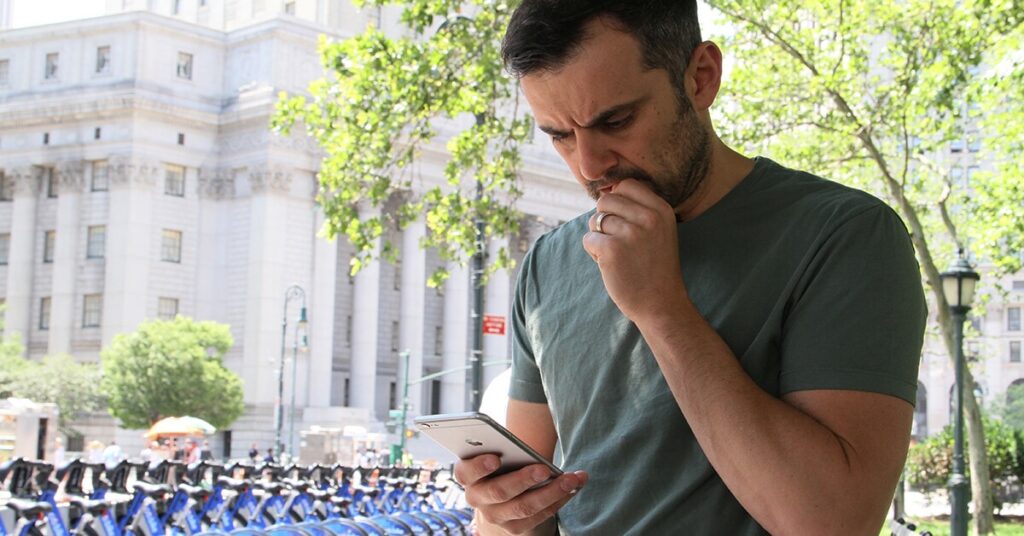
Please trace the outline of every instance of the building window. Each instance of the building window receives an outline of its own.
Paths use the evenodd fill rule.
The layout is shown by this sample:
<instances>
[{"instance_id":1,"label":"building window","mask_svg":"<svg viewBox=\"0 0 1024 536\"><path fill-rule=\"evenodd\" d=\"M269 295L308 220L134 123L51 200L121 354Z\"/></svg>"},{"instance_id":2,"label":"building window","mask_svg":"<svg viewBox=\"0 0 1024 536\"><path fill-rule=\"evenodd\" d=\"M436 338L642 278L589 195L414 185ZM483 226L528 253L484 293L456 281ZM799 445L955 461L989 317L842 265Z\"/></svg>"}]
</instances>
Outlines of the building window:
<instances>
[{"instance_id":1,"label":"building window","mask_svg":"<svg viewBox=\"0 0 1024 536\"><path fill-rule=\"evenodd\" d=\"M105 254L105 226L101 225L99 226L89 226L88 229L87 252L87 258L94 259L104 258Z\"/></svg>"},{"instance_id":2,"label":"building window","mask_svg":"<svg viewBox=\"0 0 1024 536\"><path fill-rule=\"evenodd\" d=\"M177 76L180 78L190 80L192 79L193 61L193 55L185 52L178 52L177 71Z\"/></svg>"},{"instance_id":3,"label":"building window","mask_svg":"<svg viewBox=\"0 0 1024 536\"><path fill-rule=\"evenodd\" d=\"M181 263L181 253L182 231L163 229L162 236L161 261Z\"/></svg>"},{"instance_id":4,"label":"building window","mask_svg":"<svg viewBox=\"0 0 1024 536\"><path fill-rule=\"evenodd\" d=\"M45 232L44 237L43 262L46 263L52 263L54 258L55 240L56 233L53 229Z\"/></svg>"},{"instance_id":5,"label":"building window","mask_svg":"<svg viewBox=\"0 0 1024 536\"><path fill-rule=\"evenodd\" d=\"M348 407L350 404L350 378L345 378L344 381L343 402L342 406Z\"/></svg>"},{"instance_id":6,"label":"building window","mask_svg":"<svg viewBox=\"0 0 1024 536\"><path fill-rule=\"evenodd\" d=\"M178 133L177 136L177 141L178 145L183 146L185 145L185 134L183 133Z\"/></svg>"},{"instance_id":7,"label":"building window","mask_svg":"<svg viewBox=\"0 0 1024 536\"><path fill-rule=\"evenodd\" d=\"M396 292L401 290L402 268L402 263L401 259L396 261L395 266L393 280L393 288Z\"/></svg>"},{"instance_id":8,"label":"building window","mask_svg":"<svg viewBox=\"0 0 1024 536\"><path fill-rule=\"evenodd\" d=\"M84 295L83 314L82 328L100 327L102 314L102 294Z\"/></svg>"},{"instance_id":9,"label":"building window","mask_svg":"<svg viewBox=\"0 0 1024 536\"><path fill-rule=\"evenodd\" d=\"M431 397L431 414L437 414L441 413L441 406L442 384L442 380L432 380Z\"/></svg>"},{"instance_id":10,"label":"building window","mask_svg":"<svg viewBox=\"0 0 1024 536\"><path fill-rule=\"evenodd\" d=\"M173 165L167 165L165 173L165 194L180 197L184 197L185 193L185 168Z\"/></svg>"},{"instance_id":11,"label":"building window","mask_svg":"<svg viewBox=\"0 0 1024 536\"><path fill-rule=\"evenodd\" d=\"M443 355L443 326L439 326L435 326L434 354L437 356Z\"/></svg>"},{"instance_id":12,"label":"building window","mask_svg":"<svg viewBox=\"0 0 1024 536\"><path fill-rule=\"evenodd\" d=\"M295 15L295 10L296 6L294 1L286 1L284 7L284 12L289 15Z\"/></svg>"},{"instance_id":13,"label":"building window","mask_svg":"<svg viewBox=\"0 0 1024 536\"><path fill-rule=\"evenodd\" d=\"M10 233L0 234L0 265L8 265L9 259Z\"/></svg>"},{"instance_id":14,"label":"building window","mask_svg":"<svg viewBox=\"0 0 1024 536\"><path fill-rule=\"evenodd\" d=\"M57 80L59 63L59 53L47 53L45 60L45 65L44 78L47 80Z\"/></svg>"},{"instance_id":15,"label":"building window","mask_svg":"<svg viewBox=\"0 0 1024 536\"><path fill-rule=\"evenodd\" d=\"M391 351L398 351L400 343L400 326L398 321L392 321L391 344Z\"/></svg>"},{"instance_id":16,"label":"building window","mask_svg":"<svg viewBox=\"0 0 1024 536\"><path fill-rule=\"evenodd\" d=\"M94 130L94 139L97 140L101 139L101 128L97 126Z\"/></svg>"},{"instance_id":17,"label":"building window","mask_svg":"<svg viewBox=\"0 0 1024 536\"><path fill-rule=\"evenodd\" d=\"M0 62L0 86L6 86L9 82L9 60L3 58Z\"/></svg>"},{"instance_id":18,"label":"building window","mask_svg":"<svg viewBox=\"0 0 1024 536\"><path fill-rule=\"evenodd\" d=\"M1021 341L1010 341L1010 362L1017 363L1021 362Z\"/></svg>"},{"instance_id":19,"label":"building window","mask_svg":"<svg viewBox=\"0 0 1024 536\"><path fill-rule=\"evenodd\" d=\"M13 201L13 178L7 176L0 170L0 201Z\"/></svg>"},{"instance_id":20,"label":"building window","mask_svg":"<svg viewBox=\"0 0 1024 536\"><path fill-rule=\"evenodd\" d=\"M964 176L964 168L960 166L955 166L950 169L950 184L956 186L962 185Z\"/></svg>"},{"instance_id":21,"label":"building window","mask_svg":"<svg viewBox=\"0 0 1024 536\"><path fill-rule=\"evenodd\" d=\"M965 182L965 186L970 185L968 184L973 184L974 177L977 172L981 169L977 166L969 166L966 171Z\"/></svg>"},{"instance_id":22,"label":"building window","mask_svg":"<svg viewBox=\"0 0 1024 536\"><path fill-rule=\"evenodd\" d=\"M157 315L159 319L166 320L174 320L178 313L179 300L175 298L170 298L162 297L158 299L158 306Z\"/></svg>"},{"instance_id":23,"label":"building window","mask_svg":"<svg viewBox=\"0 0 1024 536\"><path fill-rule=\"evenodd\" d=\"M1009 307L1007 310L1007 330L1012 332L1021 331L1021 307Z\"/></svg>"},{"instance_id":24,"label":"building window","mask_svg":"<svg viewBox=\"0 0 1024 536\"><path fill-rule=\"evenodd\" d=\"M1024 280L1014 280L1013 283L1012 287L1014 291L1024 291Z\"/></svg>"},{"instance_id":25,"label":"building window","mask_svg":"<svg viewBox=\"0 0 1024 536\"><path fill-rule=\"evenodd\" d=\"M968 134L968 150L973 153L980 151L981 147L981 138L978 132L972 132Z\"/></svg>"},{"instance_id":26,"label":"building window","mask_svg":"<svg viewBox=\"0 0 1024 536\"><path fill-rule=\"evenodd\" d=\"M351 315L346 316L345 340L346 347L350 346L352 341L353 325L353 319Z\"/></svg>"},{"instance_id":27,"label":"building window","mask_svg":"<svg viewBox=\"0 0 1024 536\"><path fill-rule=\"evenodd\" d=\"M46 172L47 178L47 198L57 198L59 193L59 186L57 174L54 172L53 168L47 168Z\"/></svg>"},{"instance_id":28,"label":"building window","mask_svg":"<svg viewBox=\"0 0 1024 536\"><path fill-rule=\"evenodd\" d=\"M48 145L50 141L50 136L49 132L44 132L43 137L43 143L44 145Z\"/></svg>"},{"instance_id":29,"label":"building window","mask_svg":"<svg viewBox=\"0 0 1024 536\"><path fill-rule=\"evenodd\" d=\"M397 404L397 382L389 382L389 403L388 407L391 409L398 409Z\"/></svg>"},{"instance_id":30,"label":"building window","mask_svg":"<svg viewBox=\"0 0 1024 536\"><path fill-rule=\"evenodd\" d=\"M97 48L95 72L97 74L106 74L110 72L110 46L102 46Z\"/></svg>"},{"instance_id":31,"label":"building window","mask_svg":"<svg viewBox=\"0 0 1024 536\"><path fill-rule=\"evenodd\" d=\"M51 297L42 297L40 303L39 330L48 330L50 326L50 321Z\"/></svg>"},{"instance_id":32,"label":"building window","mask_svg":"<svg viewBox=\"0 0 1024 536\"><path fill-rule=\"evenodd\" d=\"M106 161L94 161L92 164L92 178L91 191L107 191L109 188L109 167Z\"/></svg>"},{"instance_id":33,"label":"building window","mask_svg":"<svg viewBox=\"0 0 1024 536\"><path fill-rule=\"evenodd\" d=\"M181 12L181 0L173 0L172 13L174 15L179 15Z\"/></svg>"}]
</instances>

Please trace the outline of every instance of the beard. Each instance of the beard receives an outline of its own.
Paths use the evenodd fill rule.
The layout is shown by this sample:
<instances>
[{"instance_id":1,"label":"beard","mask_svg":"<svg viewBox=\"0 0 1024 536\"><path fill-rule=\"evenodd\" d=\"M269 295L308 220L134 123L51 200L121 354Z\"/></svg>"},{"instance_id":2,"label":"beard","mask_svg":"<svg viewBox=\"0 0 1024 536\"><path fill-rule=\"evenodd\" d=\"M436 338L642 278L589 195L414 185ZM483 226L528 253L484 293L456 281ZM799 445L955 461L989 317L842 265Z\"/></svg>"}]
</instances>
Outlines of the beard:
<instances>
[{"instance_id":1,"label":"beard","mask_svg":"<svg viewBox=\"0 0 1024 536\"><path fill-rule=\"evenodd\" d=\"M691 198L704 182L710 165L711 147L709 131L697 120L697 115L688 99L684 96L679 96L679 113L664 144L669 148L665 154L657 155L657 163L667 171L656 176L636 167L617 167L608 171L602 180L587 183L588 194L595 200L599 199L601 189L629 178L635 179L645 184L656 194L675 209Z\"/></svg>"}]
</instances>

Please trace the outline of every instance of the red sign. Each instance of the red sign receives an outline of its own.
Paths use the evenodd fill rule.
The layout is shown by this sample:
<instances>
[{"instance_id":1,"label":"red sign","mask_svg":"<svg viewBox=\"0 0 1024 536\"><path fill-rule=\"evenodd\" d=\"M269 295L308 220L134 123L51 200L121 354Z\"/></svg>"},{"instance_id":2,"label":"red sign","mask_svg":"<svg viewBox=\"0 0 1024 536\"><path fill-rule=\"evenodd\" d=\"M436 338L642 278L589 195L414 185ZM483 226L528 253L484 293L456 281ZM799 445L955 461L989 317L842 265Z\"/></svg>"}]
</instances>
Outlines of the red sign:
<instances>
[{"instance_id":1,"label":"red sign","mask_svg":"<svg viewBox=\"0 0 1024 536\"><path fill-rule=\"evenodd\" d=\"M487 315L485 314L483 318L483 334L500 335L505 335L506 329L505 327L506 323L505 317L500 315Z\"/></svg>"}]
</instances>

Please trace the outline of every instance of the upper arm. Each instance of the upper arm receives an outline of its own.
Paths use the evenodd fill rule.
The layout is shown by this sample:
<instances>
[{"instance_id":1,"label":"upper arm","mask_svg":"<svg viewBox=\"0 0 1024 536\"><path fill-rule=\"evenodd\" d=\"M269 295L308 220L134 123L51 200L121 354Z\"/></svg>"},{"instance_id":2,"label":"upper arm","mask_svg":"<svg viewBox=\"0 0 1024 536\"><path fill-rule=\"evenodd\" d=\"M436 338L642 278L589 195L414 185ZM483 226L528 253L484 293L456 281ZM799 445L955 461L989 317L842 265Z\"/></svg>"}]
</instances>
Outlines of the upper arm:
<instances>
[{"instance_id":1,"label":"upper arm","mask_svg":"<svg viewBox=\"0 0 1024 536\"><path fill-rule=\"evenodd\" d=\"M860 496L866 501L863 506L884 515L906 459L913 416L913 406L902 399L888 395L854 390L810 390L792 392L783 396L784 401L817 421L832 432L846 454L846 467L836 469L847 471L857 489L851 490L851 497Z\"/></svg>"},{"instance_id":2,"label":"upper arm","mask_svg":"<svg viewBox=\"0 0 1024 536\"><path fill-rule=\"evenodd\" d=\"M546 404L526 402L510 398L507 411L507 428L549 461L553 460L554 451L557 440L557 434L549 408Z\"/></svg>"}]
</instances>

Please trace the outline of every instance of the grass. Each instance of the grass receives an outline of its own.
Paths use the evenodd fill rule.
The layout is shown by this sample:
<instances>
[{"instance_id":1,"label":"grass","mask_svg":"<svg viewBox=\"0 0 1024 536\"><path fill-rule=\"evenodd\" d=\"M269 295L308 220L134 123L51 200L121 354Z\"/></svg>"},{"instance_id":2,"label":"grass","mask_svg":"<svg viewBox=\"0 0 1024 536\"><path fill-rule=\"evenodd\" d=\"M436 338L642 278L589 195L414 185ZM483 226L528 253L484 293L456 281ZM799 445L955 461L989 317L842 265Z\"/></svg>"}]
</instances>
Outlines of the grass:
<instances>
[{"instance_id":1,"label":"grass","mask_svg":"<svg viewBox=\"0 0 1024 536\"><path fill-rule=\"evenodd\" d=\"M912 520L917 526L915 534L924 531L930 531L933 536L949 536L950 532L949 522L948 518L933 518L929 519ZM1024 536L1024 519L996 516L995 531L1000 536ZM890 536L891 533L887 521L879 536ZM969 525L968 529L970 533L972 530Z\"/></svg>"}]
</instances>

